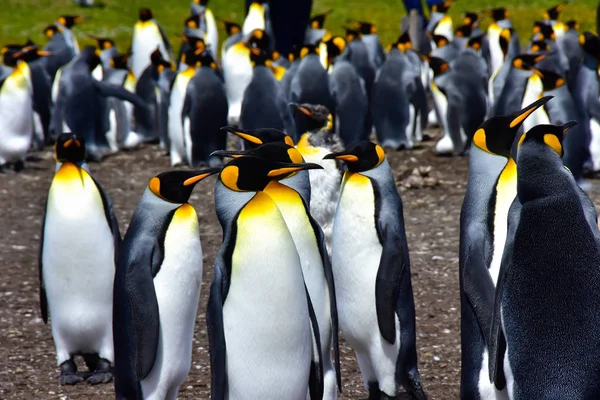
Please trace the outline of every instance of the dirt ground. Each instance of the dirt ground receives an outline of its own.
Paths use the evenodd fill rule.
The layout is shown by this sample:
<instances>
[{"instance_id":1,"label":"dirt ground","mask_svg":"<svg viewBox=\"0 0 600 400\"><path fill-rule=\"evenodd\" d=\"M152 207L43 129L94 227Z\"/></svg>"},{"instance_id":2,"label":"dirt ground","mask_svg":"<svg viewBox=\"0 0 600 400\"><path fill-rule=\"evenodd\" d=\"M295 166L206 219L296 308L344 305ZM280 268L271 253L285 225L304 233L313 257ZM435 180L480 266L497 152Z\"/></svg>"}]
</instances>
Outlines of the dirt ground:
<instances>
[{"instance_id":1,"label":"dirt ground","mask_svg":"<svg viewBox=\"0 0 600 400\"><path fill-rule=\"evenodd\" d=\"M417 346L419 350L419 365L424 386L431 399L458 399L460 362L458 261L459 215L467 178L467 158L438 158L432 154L432 141L409 152L394 152L388 153L404 202L404 214L410 252L417 321ZM0 399L114 399L113 384L90 386L84 382L72 387L58 386L58 371L50 325L44 325L39 312L37 262L44 201L54 172L53 154L48 150L37 154L22 173L4 172L0 176ZM179 398L208 399L210 378L207 335L204 317L212 274L212 262L221 242L221 230L214 211L213 191L214 177L197 185L191 200L199 215L204 256L204 276L193 347L192 366L188 379L182 386ZM93 175L103 186L111 198L123 234L148 181L154 174L170 169L169 160L154 146L112 156L100 164L90 164ZM367 397L352 350L344 342L342 349L343 399L358 399ZM432 167L426 178L410 176L413 168ZM600 200L599 194L595 192L594 201Z\"/></svg>"}]
</instances>

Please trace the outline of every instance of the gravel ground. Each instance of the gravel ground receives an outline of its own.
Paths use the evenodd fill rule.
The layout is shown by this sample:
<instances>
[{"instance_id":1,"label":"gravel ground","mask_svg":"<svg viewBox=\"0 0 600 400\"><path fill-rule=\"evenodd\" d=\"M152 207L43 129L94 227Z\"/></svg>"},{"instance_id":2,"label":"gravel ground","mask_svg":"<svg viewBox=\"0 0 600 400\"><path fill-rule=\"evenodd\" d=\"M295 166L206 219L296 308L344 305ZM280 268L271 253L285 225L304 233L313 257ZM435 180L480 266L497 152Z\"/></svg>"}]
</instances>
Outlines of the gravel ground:
<instances>
[{"instance_id":1,"label":"gravel ground","mask_svg":"<svg viewBox=\"0 0 600 400\"><path fill-rule=\"evenodd\" d=\"M419 350L419 364L424 386L431 399L458 399L460 362L458 261L459 215L466 183L467 158L436 158L432 152L432 141L409 152L388 153L404 203L405 221L410 251L417 320L417 346ZM2 271L0 282L0 399L114 399L112 384L93 386L82 383L72 387L60 387L57 382L58 372L50 326L44 325L39 312L37 263L43 206L54 170L53 154L49 150L35 155L36 159L29 162L25 171L17 174L11 171L0 174L0 267ZM193 348L192 366L188 379L182 386L179 398L209 399L210 378L207 336L204 317L212 274L212 261L221 242L221 230L214 213L213 192L214 177L197 185L191 200L199 215L204 256L204 275ZM103 163L90 165L93 174L110 196L123 234L148 180L155 174L170 168L168 158L160 153L156 147L147 147L136 151L122 153L107 159ZM352 350L343 342L342 347L343 399L358 399L367 397ZM595 192L594 200L598 201L600 196Z\"/></svg>"}]
</instances>

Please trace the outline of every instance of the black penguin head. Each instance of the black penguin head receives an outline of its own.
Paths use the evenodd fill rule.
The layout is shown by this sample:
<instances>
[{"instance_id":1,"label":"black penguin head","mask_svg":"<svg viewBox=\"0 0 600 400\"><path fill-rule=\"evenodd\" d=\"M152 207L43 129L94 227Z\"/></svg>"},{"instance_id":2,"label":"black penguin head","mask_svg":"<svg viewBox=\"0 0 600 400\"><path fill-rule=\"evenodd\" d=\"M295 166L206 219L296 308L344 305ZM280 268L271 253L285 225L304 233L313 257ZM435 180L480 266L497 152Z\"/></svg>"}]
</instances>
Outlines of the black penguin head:
<instances>
[{"instance_id":1,"label":"black penguin head","mask_svg":"<svg viewBox=\"0 0 600 400\"><path fill-rule=\"evenodd\" d=\"M335 58L342 54L346 47L346 41L343 37L339 36L334 36L330 38L325 42L327 50L327 62L329 66L334 63Z\"/></svg>"},{"instance_id":2,"label":"black penguin head","mask_svg":"<svg viewBox=\"0 0 600 400\"><path fill-rule=\"evenodd\" d=\"M540 69L534 71L534 74L538 75L541 79L544 91L548 91L564 86L565 82L564 77L554 72L549 70Z\"/></svg>"},{"instance_id":3,"label":"black penguin head","mask_svg":"<svg viewBox=\"0 0 600 400\"><path fill-rule=\"evenodd\" d=\"M473 49L477 51L481 49L483 41L483 40L485 36L486 35L482 34L475 37L470 38L466 46Z\"/></svg>"},{"instance_id":4,"label":"black penguin head","mask_svg":"<svg viewBox=\"0 0 600 400\"><path fill-rule=\"evenodd\" d=\"M344 151L336 153L331 153L323 157L323 159L335 159L344 161L348 169L352 172L364 172L377 167L385 160L385 153L382 147L370 141L362 141L350 146L350 147Z\"/></svg>"},{"instance_id":5,"label":"black penguin head","mask_svg":"<svg viewBox=\"0 0 600 400\"><path fill-rule=\"evenodd\" d=\"M360 34L365 35L373 34L377 33L377 29L375 25L374 24L370 22L358 21L348 20L347 22L350 26L355 28L359 30Z\"/></svg>"},{"instance_id":6,"label":"black penguin head","mask_svg":"<svg viewBox=\"0 0 600 400\"><path fill-rule=\"evenodd\" d=\"M207 6L209 2L209 0L193 0L194 3L201 6Z\"/></svg>"},{"instance_id":7,"label":"black penguin head","mask_svg":"<svg viewBox=\"0 0 600 400\"><path fill-rule=\"evenodd\" d=\"M229 37L242 31L242 29L241 25L236 22L233 22L224 20L220 20L221 23L226 32L228 37Z\"/></svg>"},{"instance_id":8,"label":"black penguin head","mask_svg":"<svg viewBox=\"0 0 600 400\"><path fill-rule=\"evenodd\" d=\"M561 158L564 154L563 147L563 139L568 130L578 123L575 121L570 121L562 125L538 125L532 128L521 137L518 144L519 149L524 143L534 141L543 143L552 148Z\"/></svg>"},{"instance_id":9,"label":"black penguin head","mask_svg":"<svg viewBox=\"0 0 600 400\"><path fill-rule=\"evenodd\" d=\"M69 29L76 24L78 24L84 21L86 17L81 16L67 15L62 15L57 20L59 24Z\"/></svg>"},{"instance_id":10,"label":"black penguin head","mask_svg":"<svg viewBox=\"0 0 600 400\"><path fill-rule=\"evenodd\" d=\"M550 51L550 47L546 40L538 40L531 43L531 49L530 49L532 53L546 52Z\"/></svg>"},{"instance_id":11,"label":"black penguin head","mask_svg":"<svg viewBox=\"0 0 600 400\"><path fill-rule=\"evenodd\" d=\"M100 50L107 50L111 48L115 47L115 43L112 39L106 38L97 37L93 39L95 39L97 44L97 48Z\"/></svg>"},{"instance_id":12,"label":"black penguin head","mask_svg":"<svg viewBox=\"0 0 600 400\"><path fill-rule=\"evenodd\" d=\"M431 11L445 14L447 12L454 2L453 0L446 0L441 3L435 4L430 7Z\"/></svg>"},{"instance_id":13,"label":"black penguin head","mask_svg":"<svg viewBox=\"0 0 600 400\"><path fill-rule=\"evenodd\" d=\"M346 40L347 42L351 42L354 40L359 39L363 36L362 35L360 31L357 27L347 26L343 27L343 29L345 29Z\"/></svg>"},{"instance_id":14,"label":"black penguin head","mask_svg":"<svg viewBox=\"0 0 600 400\"><path fill-rule=\"evenodd\" d=\"M183 40L190 45L190 48L200 52L201 53L205 51L207 47L205 41L201 38L193 36L183 36Z\"/></svg>"},{"instance_id":15,"label":"black penguin head","mask_svg":"<svg viewBox=\"0 0 600 400\"><path fill-rule=\"evenodd\" d=\"M82 136L77 135L73 133L62 133L57 139L55 143L55 155L56 161L61 163L70 162L74 164L79 164L84 162L86 157L86 147Z\"/></svg>"},{"instance_id":16,"label":"black penguin head","mask_svg":"<svg viewBox=\"0 0 600 400\"><path fill-rule=\"evenodd\" d=\"M194 187L198 182L209 176L217 173L221 171L220 167L216 168L210 168L198 171L181 170L164 172L159 174L151 179L148 185L148 189L156 196L168 202L182 204L188 202Z\"/></svg>"},{"instance_id":17,"label":"black penguin head","mask_svg":"<svg viewBox=\"0 0 600 400\"><path fill-rule=\"evenodd\" d=\"M212 55L208 49L197 56L198 60L196 64L196 67L208 67L216 71L218 68L216 63Z\"/></svg>"},{"instance_id":18,"label":"black penguin head","mask_svg":"<svg viewBox=\"0 0 600 400\"><path fill-rule=\"evenodd\" d=\"M571 19L573 20L570 20L565 23L566 29L567 31L571 30L575 30L575 31L579 30L579 23L575 20Z\"/></svg>"},{"instance_id":19,"label":"black penguin head","mask_svg":"<svg viewBox=\"0 0 600 400\"><path fill-rule=\"evenodd\" d=\"M16 60L20 60L29 63L39 59L42 57L49 56L51 53L40 49L36 46L27 46L16 52L12 54L12 58Z\"/></svg>"},{"instance_id":20,"label":"black penguin head","mask_svg":"<svg viewBox=\"0 0 600 400\"><path fill-rule=\"evenodd\" d=\"M441 48L447 46L449 43L449 41L447 37L442 35L434 34L433 36L432 34L432 39L436 45L437 48Z\"/></svg>"},{"instance_id":21,"label":"black penguin head","mask_svg":"<svg viewBox=\"0 0 600 400\"><path fill-rule=\"evenodd\" d=\"M272 67L271 66L271 61L267 52L261 49L257 48L252 48L250 51L250 60L253 67L260 66Z\"/></svg>"},{"instance_id":22,"label":"black penguin head","mask_svg":"<svg viewBox=\"0 0 600 400\"><path fill-rule=\"evenodd\" d=\"M506 56L508 52L509 47L514 30L511 28L505 28L501 30L499 39L499 43L504 56Z\"/></svg>"},{"instance_id":23,"label":"black penguin head","mask_svg":"<svg viewBox=\"0 0 600 400\"><path fill-rule=\"evenodd\" d=\"M466 25L466 24L459 27L455 30L455 35L458 37L463 37L468 38L471 34L473 29L471 25Z\"/></svg>"},{"instance_id":24,"label":"black penguin head","mask_svg":"<svg viewBox=\"0 0 600 400\"><path fill-rule=\"evenodd\" d=\"M184 20L184 26L187 28L194 30L198 29L200 25L200 21L201 15L194 15L190 16Z\"/></svg>"},{"instance_id":25,"label":"black penguin head","mask_svg":"<svg viewBox=\"0 0 600 400\"><path fill-rule=\"evenodd\" d=\"M157 46L157 49L152 52L150 57L151 63L154 67L156 67L159 73L160 73L166 69L170 69L172 65L171 64L170 62L164 59L161 52L159 48Z\"/></svg>"},{"instance_id":26,"label":"black penguin head","mask_svg":"<svg viewBox=\"0 0 600 400\"><path fill-rule=\"evenodd\" d=\"M291 49L287 56L289 62L291 63L300 58L300 53L301 47L296 46L298 45L293 45L291 48Z\"/></svg>"},{"instance_id":27,"label":"black penguin head","mask_svg":"<svg viewBox=\"0 0 600 400\"><path fill-rule=\"evenodd\" d=\"M302 46L302 47L299 54L301 59L302 58L303 58L310 54L314 54L318 55L319 53L319 49L316 45L306 44Z\"/></svg>"},{"instance_id":28,"label":"black penguin head","mask_svg":"<svg viewBox=\"0 0 600 400\"><path fill-rule=\"evenodd\" d=\"M510 152L511 148L519 129L526 118L538 108L542 106L554 96L545 96L521 110L513 114L506 116L499 116L490 118L483 122L473 136L473 144L478 148L491 154L503 156L507 158L511 156Z\"/></svg>"},{"instance_id":29,"label":"black penguin head","mask_svg":"<svg viewBox=\"0 0 600 400\"><path fill-rule=\"evenodd\" d=\"M301 170L314 169L322 169L321 165L308 163L285 163L273 161L267 159L251 156L246 156L233 159L227 163L221 172L219 178L224 185L228 188L235 191L261 191L268 185L270 181L283 179Z\"/></svg>"},{"instance_id":30,"label":"black penguin head","mask_svg":"<svg viewBox=\"0 0 600 400\"><path fill-rule=\"evenodd\" d=\"M113 57L110 61L110 66L113 68L123 70L128 70L129 68L128 63L130 55L129 53L124 53L122 54L118 54L114 56Z\"/></svg>"},{"instance_id":31,"label":"black penguin head","mask_svg":"<svg viewBox=\"0 0 600 400\"><path fill-rule=\"evenodd\" d=\"M304 104L290 103L289 106L294 110L295 114L303 118L308 132L316 131L324 127L328 124L328 117L330 113L328 109L324 105Z\"/></svg>"},{"instance_id":32,"label":"black penguin head","mask_svg":"<svg viewBox=\"0 0 600 400\"><path fill-rule=\"evenodd\" d=\"M433 72L435 77L441 76L449 70L449 63L445 60L441 58L437 57L433 57L427 56L423 54L419 54L420 57L428 62Z\"/></svg>"},{"instance_id":33,"label":"black penguin head","mask_svg":"<svg viewBox=\"0 0 600 400\"><path fill-rule=\"evenodd\" d=\"M86 46L81 50L80 55L81 59L85 61L89 66L89 70L92 72L101 61L100 58L100 51L95 48L96 47L90 46Z\"/></svg>"},{"instance_id":34,"label":"black penguin head","mask_svg":"<svg viewBox=\"0 0 600 400\"><path fill-rule=\"evenodd\" d=\"M146 22L151 20L152 18L153 20L153 14L151 10L147 8L140 8L139 11L138 17L139 21Z\"/></svg>"},{"instance_id":35,"label":"black penguin head","mask_svg":"<svg viewBox=\"0 0 600 400\"><path fill-rule=\"evenodd\" d=\"M294 143L291 137L287 135L283 132L272 128L265 128L250 130L244 130L230 126L220 128L224 131L236 135L242 139L252 148L256 147L263 144L275 142L285 143L290 146L294 146Z\"/></svg>"},{"instance_id":36,"label":"black penguin head","mask_svg":"<svg viewBox=\"0 0 600 400\"><path fill-rule=\"evenodd\" d=\"M535 64L547 57L547 54L520 54L513 58L512 67L522 70L532 70Z\"/></svg>"},{"instance_id":37,"label":"black penguin head","mask_svg":"<svg viewBox=\"0 0 600 400\"><path fill-rule=\"evenodd\" d=\"M255 47L259 48L263 50L267 50L269 45L270 38L264 30L260 29L256 29L251 32L246 44L250 49Z\"/></svg>"},{"instance_id":38,"label":"black penguin head","mask_svg":"<svg viewBox=\"0 0 600 400\"><path fill-rule=\"evenodd\" d=\"M323 29L325 21L328 15L332 13L334 11L331 9L323 13L315 15L310 18L309 24L312 29L316 29L318 30Z\"/></svg>"},{"instance_id":39,"label":"black penguin head","mask_svg":"<svg viewBox=\"0 0 600 400\"><path fill-rule=\"evenodd\" d=\"M559 5L552 7L545 11L543 16L545 20L554 20L554 21L558 20L560 14L564 9L566 5L564 4L559 4Z\"/></svg>"},{"instance_id":40,"label":"black penguin head","mask_svg":"<svg viewBox=\"0 0 600 400\"><path fill-rule=\"evenodd\" d=\"M53 24L54 25L50 25L45 28L44 27L43 33L49 41L57 32L61 32L62 29L59 27Z\"/></svg>"},{"instance_id":41,"label":"black penguin head","mask_svg":"<svg viewBox=\"0 0 600 400\"><path fill-rule=\"evenodd\" d=\"M594 34L590 32L585 32L579 35L579 42L583 50L597 59L600 60L600 38Z\"/></svg>"},{"instance_id":42,"label":"black penguin head","mask_svg":"<svg viewBox=\"0 0 600 400\"><path fill-rule=\"evenodd\" d=\"M479 21L478 20L479 16L478 14L474 12L466 11L464 15L464 17L463 22L465 26L469 26L472 28L477 26Z\"/></svg>"},{"instance_id":43,"label":"black penguin head","mask_svg":"<svg viewBox=\"0 0 600 400\"><path fill-rule=\"evenodd\" d=\"M244 151L231 151L219 150L211 153L211 156L216 156L236 158L243 157L256 157L276 162L302 164L304 160L300 152L296 148L285 143L277 142L273 142L264 144L252 149Z\"/></svg>"},{"instance_id":44,"label":"black penguin head","mask_svg":"<svg viewBox=\"0 0 600 400\"><path fill-rule=\"evenodd\" d=\"M412 44L408 30L406 31L400 35L396 42L391 45L389 49L395 48L405 53L407 49L408 50L412 49L413 48Z\"/></svg>"},{"instance_id":45,"label":"black penguin head","mask_svg":"<svg viewBox=\"0 0 600 400\"><path fill-rule=\"evenodd\" d=\"M10 67L14 67L17 65L18 57L12 57L21 51L26 46L18 44L7 44L0 49L0 55L2 59L2 64Z\"/></svg>"},{"instance_id":46,"label":"black penguin head","mask_svg":"<svg viewBox=\"0 0 600 400\"><path fill-rule=\"evenodd\" d=\"M538 21L534 22L533 31L534 34L538 34L538 40L550 40L555 41L556 39L555 33L552 27L549 23Z\"/></svg>"},{"instance_id":47,"label":"black penguin head","mask_svg":"<svg viewBox=\"0 0 600 400\"><path fill-rule=\"evenodd\" d=\"M511 18L510 17L510 15L507 9L503 7L498 7L500 8L496 8L489 10L485 11L486 14L494 19L495 22L497 22Z\"/></svg>"}]
</instances>

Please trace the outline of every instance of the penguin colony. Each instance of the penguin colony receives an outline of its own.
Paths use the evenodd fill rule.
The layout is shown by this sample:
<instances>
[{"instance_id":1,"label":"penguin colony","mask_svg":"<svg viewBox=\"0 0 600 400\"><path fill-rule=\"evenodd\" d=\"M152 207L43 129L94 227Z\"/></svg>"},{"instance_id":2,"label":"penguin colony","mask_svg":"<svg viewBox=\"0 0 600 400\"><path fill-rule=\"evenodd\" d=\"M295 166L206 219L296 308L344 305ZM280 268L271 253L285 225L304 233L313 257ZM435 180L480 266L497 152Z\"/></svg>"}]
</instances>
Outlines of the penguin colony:
<instances>
[{"instance_id":1,"label":"penguin colony","mask_svg":"<svg viewBox=\"0 0 600 400\"><path fill-rule=\"evenodd\" d=\"M243 24L217 20L204 0L192 2L178 57L149 9L140 9L129 52L119 53L111 39L96 37L97 46L80 49L71 28L85 19L65 14L43 31L49 40L42 50L32 42L2 47L0 71L0 165L21 170L29 150L54 144L56 168L46 203L39 262L41 312L45 323L50 319L62 384L114 382L116 399L175 399L191 367L193 333L202 278L203 260L197 213L188 202L194 187L213 174L216 212L224 237L216 259L206 315L209 338L212 399L336 399L342 387L338 331L354 350L370 400L396 398L400 386L414 399L427 399L417 366L415 312L402 204L384 149L412 149L429 125L438 124L444 134L434 147L437 155L469 155L469 179L460 219L461 399L600 399L598 379L600 344L594 340L600 318L589 311L600 305L600 236L594 204L580 187L584 172L600 171L600 124L597 65L600 58L600 38L590 32L578 33L576 21L558 22L563 4L548 10L535 26L528 49L523 52L506 10L501 8L484 12L493 20L485 34L479 27L479 13L467 13L457 29L447 13L451 0L433 6L427 27L414 15L404 19L398 40L384 51L372 23L349 21L344 36L333 35L323 27L329 12L312 17L303 44L286 56L275 51L268 2L254 1ZM174 165L187 165L195 169L167 171L150 179L123 239L109 198L87 164L120 150L158 143ZM217 21L223 23L228 33L218 60ZM90 371L79 373L73 357L81 355ZM228 137L240 140L235 150L227 150ZM572 239L569 246L556 246L563 237Z\"/></svg>"}]
</instances>

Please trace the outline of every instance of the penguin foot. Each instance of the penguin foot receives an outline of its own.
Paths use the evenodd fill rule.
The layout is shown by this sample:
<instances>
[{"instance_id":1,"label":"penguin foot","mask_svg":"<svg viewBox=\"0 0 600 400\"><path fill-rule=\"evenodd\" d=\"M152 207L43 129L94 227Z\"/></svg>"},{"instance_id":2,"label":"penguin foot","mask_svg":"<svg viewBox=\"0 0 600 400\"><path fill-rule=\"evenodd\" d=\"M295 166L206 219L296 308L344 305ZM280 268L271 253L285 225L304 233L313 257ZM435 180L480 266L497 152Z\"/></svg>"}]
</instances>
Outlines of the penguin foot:
<instances>
[{"instance_id":1,"label":"penguin foot","mask_svg":"<svg viewBox=\"0 0 600 400\"><path fill-rule=\"evenodd\" d=\"M92 375L87 378L87 382L93 385L110 382L112 380L113 376L111 368L111 365L109 361L105 359L99 358L96 365L97 365Z\"/></svg>"},{"instance_id":2,"label":"penguin foot","mask_svg":"<svg viewBox=\"0 0 600 400\"><path fill-rule=\"evenodd\" d=\"M419 400L427 400L427 396L421 385L420 377L418 373L409 372L407 375L407 381L405 385L406 390L412 399Z\"/></svg>"},{"instance_id":3,"label":"penguin foot","mask_svg":"<svg viewBox=\"0 0 600 400\"><path fill-rule=\"evenodd\" d=\"M59 378L59 385L74 385L79 382L83 381L83 377L79 376L77 373L77 369L76 365L72 359L64 362L60 365L61 372Z\"/></svg>"}]
</instances>

